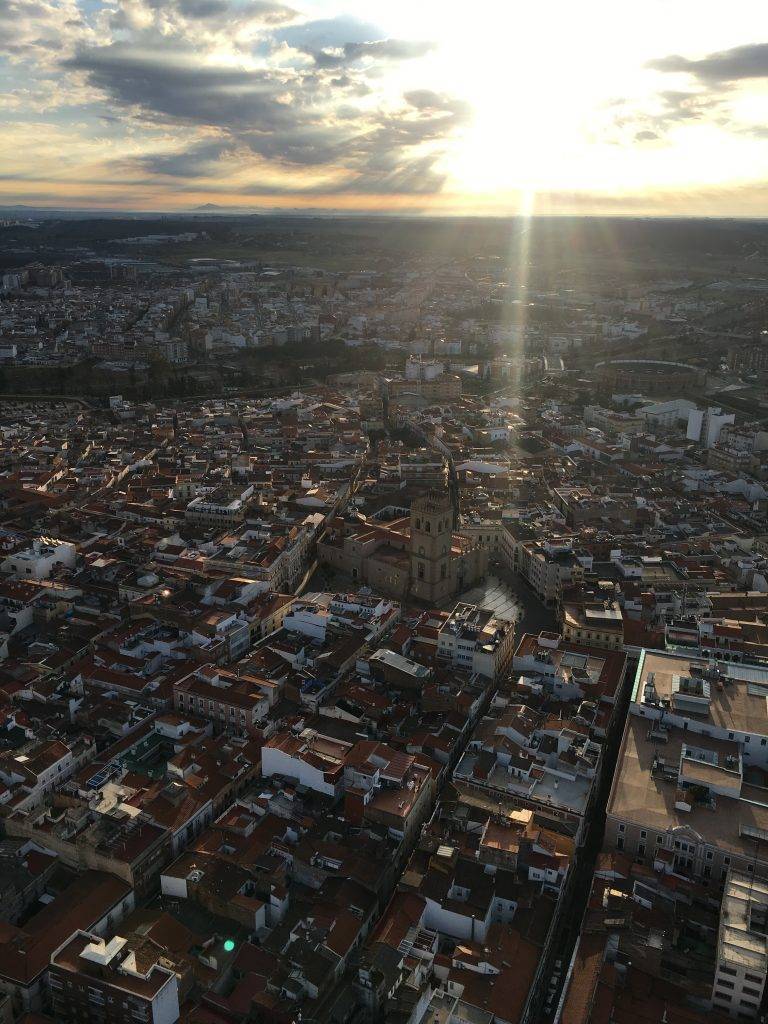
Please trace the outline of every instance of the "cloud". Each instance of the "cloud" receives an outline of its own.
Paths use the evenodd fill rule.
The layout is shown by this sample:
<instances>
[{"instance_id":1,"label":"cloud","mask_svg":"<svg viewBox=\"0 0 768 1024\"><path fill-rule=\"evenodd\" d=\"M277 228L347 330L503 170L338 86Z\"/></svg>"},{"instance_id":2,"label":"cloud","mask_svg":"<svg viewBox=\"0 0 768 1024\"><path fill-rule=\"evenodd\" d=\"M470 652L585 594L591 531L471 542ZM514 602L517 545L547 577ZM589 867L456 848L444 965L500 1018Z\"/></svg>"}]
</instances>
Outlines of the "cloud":
<instances>
[{"instance_id":1,"label":"cloud","mask_svg":"<svg viewBox=\"0 0 768 1024\"><path fill-rule=\"evenodd\" d=\"M274 34L275 43L284 43L291 47L306 52L312 52L328 48L341 47L345 43L359 43L383 37L381 31L374 25L351 16L343 15L333 18L308 21L278 30Z\"/></svg>"},{"instance_id":2,"label":"cloud","mask_svg":"<svg viewBox=\"0 0 768 1024\"><path fill-rule=\"evenodd\" d=\"M401 194L426 195L440 192L445 182L446 174L435 169L435 156L430 154L410 159L400 159L379 153L376 159L371 160L355 175L338 186L334 191L358 194Z\"/></svg>"},{"instance_id":3,"label":"cloud","mask_svg":"<svg viewBox=\"0 0 768 1024\"><path fill-rule=\"evenodd\" d=\"M245 20L259 22L268 25L280 25L297 17L297 11L282 3L271 0L249 0L245 3L238 3L231 0L176 0L175 6L180 15L186 18L202 21L226 19L234 18L241 21Z\"/></svg>"},{"instance_id":4,"label":"cloud","mask_svg":"<svg viewBox=\"0 0 768 1024\"><path fill-rule=\"evenodd\" d=\"M680 55L671 55L651 61L646 66L651 69L662 72L691 74L704 84L723 84L745 80L768 77L768 43L758 43L739 46L731 49L713 53L701 59L689 59Z\"/></svg>"},{"instance_id":5,"label":"cloud","mask_svg":"<svg viewBox=\"0 0 768 1024\"><path fill-rule=\"evenodd\" d=\"M410 41L390 38L356 43L348 42L339 48L326 49L310 53L318 67L327 68L340 68L366 58L395 61L414 59L425 55L435 47L433 43L426 41Z\"/></svg>"},{"instance_id":6,"label":"cloud","mask_svg":"<svg viewBox=\"0 0 768 1024\"><path fill-rule=\"evenodd\" d=\"M172 47L138 50L118 44L81 50L62 64L69 70L83 72L92 86L107 94L112 101L126 108L139 108L149 115L162 116L176 122L229 128L274 130L297 123L296 108L284 92L290 85L290 78L265 69L254 70L205 63L193 51Z\"/></svg>"},{"instance_id":7,"label":"cloud","mask_svg":"<svg viewBox=\"0 0 768 1024\"><path fill-rule=\"evenodd\" d=\"M24 89L10 91L14 111L67 105L82 112L77 128L88 141L118 143L117 154L105 166L143 186L154 179L168 190L237 180L267 191L408 192L421 195L441 189L446 177L440 166L446 142L467 122L470 107L454 97L427 89L413 89L400 98L385 83L392 65L416 59L433 49L430 41L392 38L372 24L352 16L307 20L289 3L273 0L0 0L0 52L25 67Z\"/></svg>"},{"instance_id":8,"label":"cloud","mask_svg":"<svg viewBox=\"0 0 768 1024\"><path fill-rule=\"evenodd\" d=\"M365 73L357 69L329 72L320 61L308 66L269 64L258 66L217 63L197 49L189 38L146 42L145 35L133 34L142 41L82 47L61 62L66 71L78 74L125 117L172 132L186 125L206 135L177 150L152 151L134 161L133 167L168 178L195 179L223 172L236 155L240 166L254 158L296 173L320 172L335 190L432 192L442 186L445 175L435 169L441 157L441 145L469 119L469 105L453 97L427 89L408 91L400 104L361 108L352 101L371 92ZM371 27L348 18L282 28L272 35L302 44L335 39L335 33L368 35ZM411 45L395 40L352 41L342 44L345 60L353 61L353 54L369 54L372 60L394 60L412 52ZM200 17L211 16L225 0L174 0L177 4L194 3ZM312 182L297 189L320 187Z\"/></svg>"},{"instance_id":9,"label":"cloud","mask_svg":"<svg viewBox=\"0 0 768 1024\"><path fill-rule=\"evenodd\" d=\"M208 142L203 142L180 151L172 152L158 152L145 154L132 162L151 174L176 177L191 178L205 177L215 173L219 161L233 149L231 143L222 139Z\"/></svg>"},{"instance_id":10,"label":"cloud","mask_svg":"<svg viewBox=\"0 0 768 1024\"><path fill-rule=\"evenodd\" d=\"M645 130L662 134L676 124L707 120L721 128L739 134L761 137L765 126L744 123L731 106L735 86L745 82L768 78L768 42L744 45L713 53L701 58L693 59L677 54L668 55L646 63L648 69L667 74L687 74L694 82L693 90L665 90L656 94L656 112L640 114L641 127L636 137L639 141L646 141Z\"/></svg>"},{"instance_id":11,"label":"cloud","mask_svg":"<svg viewBox=\"0 0 768 1024\"><path fill-rule=\"evenodd\" d=\"M326 69L340 69L365 59L383 61L403 61L421 57L434 48L433 42L386 38L376 26L348 16L340 16L332 19L323 19L285 28L275 34L275 42L284 44L310 57L318 67Z\"/></svg>"},{"instance_id":12,"label":"cloud","mask_svg":"<svg viewBox=\"0 0 768 1024\"><path fill-rule=\"evenodd\" d=\"M45 67L78 44L95 40L95 35L84 19L75 0L0 0L0 53L13 61L29 60Z\"/></svg>"},{"instance_id":13,"label":"cloud","mask_svg":"<svg viewBox=\"0 0 768 1024\"><path fill-rule=\"evenodd\" d=\"M407 101L395 111L355 112L349 123L326 122L282 124L277 131L235 131L223 140L210 140L177 151L148 154L133 163L148 172L182 178L197 178L225 173L226 168L219 162L239 159L240 170L247 170L249 160L257 157L264 161L280 162L320 174L322 178L309 184L289 184L286 188L301 194L343 192L388 194L395 193L427 194L439 191L445 180L445 174L436 168L442 154L439 145L469 118L469 107L449 97L434 94L429 106L420 108ZM274 191L274 185L254 185L254 194ZM257 162L255 169L260 181L264 177L265 164Z\"/></svg>"},{"instance_id":14,"label":"cloud","mask_svg":"<svg viewBox=\"0 0 768 1024\"><path fill-rule=\"evenodd\" d=\"M638 143L657 142L678 125L697 123L720 115L723 100L720 96L703 91L665 90L655 94L649 103L637 107L631 100L614 100L611 104L611 133L608 137L616 144L624 145L630 139Z\"/></svg>"}]
</instances>

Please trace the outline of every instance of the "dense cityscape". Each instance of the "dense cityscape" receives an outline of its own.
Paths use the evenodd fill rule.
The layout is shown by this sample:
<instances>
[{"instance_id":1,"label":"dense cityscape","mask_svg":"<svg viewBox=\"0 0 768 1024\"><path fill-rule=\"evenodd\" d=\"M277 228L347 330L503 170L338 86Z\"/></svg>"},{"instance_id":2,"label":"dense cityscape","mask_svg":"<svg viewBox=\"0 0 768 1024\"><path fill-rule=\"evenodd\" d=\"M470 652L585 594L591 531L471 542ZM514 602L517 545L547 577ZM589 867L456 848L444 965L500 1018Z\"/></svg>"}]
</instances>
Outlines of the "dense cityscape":
<instances>
[{"instance_id":1,"label":"dense cityscape","mask_svg":"<svg viewBox=\"0 0 768 1024\"><path fill-rule=\"evenodd\" d=\"M586 222L540 223L522 249L521 225L467 226L460 239L431 251L438 225L201 216L169 225L167 220L65 219L16 211L0 232L0 1020L10 1023L256 1024L560 1024L762 1020L768 997L768 233L762 225L699 224L682 244L673 225L626 221L633 257L619 262Z\"/></svg>"}]
</instances>

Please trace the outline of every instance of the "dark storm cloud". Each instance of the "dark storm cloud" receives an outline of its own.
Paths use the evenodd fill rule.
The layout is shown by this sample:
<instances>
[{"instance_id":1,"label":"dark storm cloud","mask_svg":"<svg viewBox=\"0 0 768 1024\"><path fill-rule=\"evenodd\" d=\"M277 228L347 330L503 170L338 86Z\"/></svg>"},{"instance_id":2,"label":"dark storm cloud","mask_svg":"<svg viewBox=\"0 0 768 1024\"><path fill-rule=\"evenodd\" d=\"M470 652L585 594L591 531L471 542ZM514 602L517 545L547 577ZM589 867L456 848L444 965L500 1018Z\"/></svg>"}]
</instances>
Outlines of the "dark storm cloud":
<instances>
[{"instance_id":1,"label":"dark storm cloud","mask_svg":"<svg viewBox=\"0 0 768 1024\"><path fill-rule=\"evenodd\" d=\"M249 152L269 161L318 170L335 169L340 174L333 182L281 188L273 185L254 184L246 193L257 194L288 191L304 194L330 193L427 194L440 191L446 176L435 168L441 153L433 147L427 153L418 151L423 145L441 142L467 119L469 111L466 105L442 94L432 94L415 97L409 93L405 104L395 113L343 111L348 117L339 121L312 120L298 111L295 125L283 123L271 130L234 131L224 139L207 141L174 153L149 154L130 163L132 169L181 179L226 176L229 160L237 158L245 168Z\"/></svg>"},{"instance_id":2,"label":"dark storm cloud","mask_svg":"<svg viewBox=\"0 0 768 1024\"><path fill-rule=\"evenodd\" d=\"M270 0L247 0L243 3L236 3L231 0L177 0L176 8L182 16L203 21L233 17L239 21L246 20L260 21L268 25L281 24L294 18L297 14L295 10L284 4Z\"/></svg>"},{"instance_id":3,"label":"dark storm cloud","mask_svg":"<svg viewBox=\"0 0 768 1024\"><path fill-rule=\"evenodd\" d=\"M412 41L393 39L383 39L358 43L348 42L337 48L329 48L318 51L306 51L320 68L341 68L366 58L397 61L417 58L423 56L434 48L434 44L427 41Z\"/></svg>"},{"instance_id":4,"label":"dark storm cloud","mask_svg":"<svg viewBox=\"0 0 768 1024\"><path fill-rule=\"evenodd\" d=\"M293 105L281 98L287 86L284 79L267 70L249 70L203 64L190 53L184 55L178 50L137 51L115 44L83 50L63 63L66 68L85 73L90 84L108 94L113 101L125 107L138 107L149 113L192 124L240 129L257 128L271 130L297 125L297 114Z\"/></svg>"},{"instance_id":5,"label":"dark storm cloud","mask_svg":"<svg viewBox=\"0 0 768 1024\"><path fill-rule=\"evenodd\" d=\"M768 43L745 45L713 53L701 59L689 59L679 55L671 55L648 62L647 67L656 71L675 73L683 72L693 75L704 84L722 84L744 80L768 77Z\"/></svg>"},{"instance_id":6,"label":"dark storm cloud","mask_svg":"<svg viewBox=\"0 0 768 1024\"><path fill-rule=\"evenodd\" d=\"M273 46L284 43L317 56L309 65L249 68L210 64L190 40L176 36L139 43L148 36L133 36L135 42L83 47L61 64L67 71L76 72L110 101L112 110L170 128L188 126L217 136L192 143L182 151L150 153L129 163L133 170L181 180L226 175L234 165L253 168L262 177L253 156L277 166L318 170L338 183L335 190L426 193L440 189L445 176L435 169L441 144L470 116L468 104L433 90L411 90L396 109L360 109L351 101L372 91L367 80L381 63L406 59L425 51L431 44L368 38L377 30L352 18L339 18L270 31ZM220 19L235 0L173 0L175 8L199 19ZM371 58L372 68L349 67L364 56ZM263 3L244 6L273 9L281 4ZM156 5L167 0L150 0Z\"/></svg>"},{"instance_id":7,"label":"dark storm cloud","mask_svg":"<svg viewBox=\"0 0 768 1024\"><path fill-rule=\"evenodd\" d=\"M410 102L395 113L347 111L349 118L341 122L298 123L291 127L283 123L277 131L239 131L228 140L215 140L197 145L177 153L151 154L136 161L144 171L183 178L193 178L215 174L217 161L237 153L242 157L249 151L267 160L311 168L335 165L348 171L347 177L332 186L326 184L293 189L298 192L360 192L425 194L438 191L446 176L433 168L440 154L434 151L411 156L422 144L440 142L465 121L469 113L466 105L434 93L429 108L418 108ZM265 187L255 186L255 193L264 192Z\"/></svg>"},{"instance_id":8,"label":"dark storm cloud","mask_svg":"<svg viewBox=\"0 0 768 1024\"><path fill-rule=\"evenodd\" d=\"M204 177L209 175L214 171L219 160L232 150L232 142L218 140L199 144L177 153L148 153L133 162L151 174L188 178Z\"/></svg>"},{"instance_id":9,"label":"dark storm cloud","mask_svg":"<svg viewBox=\"0 0 768 1024\"><path fill-rule=\"evenodd\" d=\"M82 52L66 63L71 68L85 72L91 85L104 91L116 102L127 108L139 108L150 118L226 130L233 135L228 148L233 148L236 143L267 159L307 166L325 164L342 156L349 129L335 126L328 119L327 109L312 105L321 85L311 76L285 75L267 70L252 70L210 66L190 58L187 62L173 61L164 51L135 53L114 45ZM199 166L193 151L192 167Z\"/></svg>"}]
</instances>

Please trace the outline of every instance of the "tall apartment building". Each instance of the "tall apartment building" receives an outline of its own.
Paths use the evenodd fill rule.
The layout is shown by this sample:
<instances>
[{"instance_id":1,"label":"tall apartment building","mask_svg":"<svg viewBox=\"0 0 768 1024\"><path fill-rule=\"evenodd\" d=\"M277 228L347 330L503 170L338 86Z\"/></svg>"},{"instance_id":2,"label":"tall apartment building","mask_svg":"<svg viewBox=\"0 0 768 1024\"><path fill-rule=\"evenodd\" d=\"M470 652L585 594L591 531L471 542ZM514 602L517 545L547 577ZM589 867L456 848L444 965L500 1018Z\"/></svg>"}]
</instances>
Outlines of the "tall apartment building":
<instances>
[{"instance_id":1,"label":"tall apartment building","mask_svg":"<svg viewBox=\"0 0 768 1024\"><path fill-rule=\"evenodd\" d=\"M141 966L135 952L127 948L127 939L116 936L107 942L97 935L78 930L52 953L49 977L54 1016L57 1020L81 1024L102 1024L105 1020L113 1024L172 1024L179 1019L178 985L175 972L157 963Z\"/></svg>"},{"instance_id":2,"label":"tall apartment building","mask_svg":"<svg viewBox=\"0 0 768 1024\"><path fill-rule=\"evenodd\" d=\"M437 656L458 668L492 679L498 679L510 664L514 651L514 624L508 621L496 618L492 611L470 604L459 602L438 632Z\"/></svg>"},{"instance_id":3,"label":"tall apartment building","mask_svg":"<svg viewBox=\"0 0 768 1024\"><path fill-rule=\"evenodd\" d=\"M717 945L717 956L712 998L713 1008L738 1020L756 1019L760 1008L768 974L768 885L750 875L732 872L728 876L722 900Z\"/></svg>"},{"instance_id":4,"label":"tall apartment building","mask_svg":"<svg viewBox=\"0 0 768 1024\"><path fill-rule=\"evenodd\" d=\"M230 528L243 521L245 513L245 503L241 498L226 494L209 494L195 497L188 505L185 511L185 519L188 524L207 528L214 527L221 529Z\"/></svg>"},{"instance_id":5,"label":"tall apartment building","mask_svg":"<svg viewBox=\"0 0 768 1024\"><path fill-rule=\"evenodd\" d=\"M275 688L268 682L247 674L238 675L207 663L177 682L173 696L175 709L183 713L194 714L213 723L214 731L239 735L254 734L268 714L271 694Z\"/></svg>"},{"instance_id":6,"label":"tall apartment building","mask_svg":"<svg viewBox=\"0 0 768 1024\"><path fill-rule=\"evenodd\" d=\"M646 650L641 655L607 811L605 843L657 871L691 878L717 892L732 871L757 879L768 879L768 704L768 668L741 664L730 664Z\"/></svg>"},{"instance_id":7,"label":"tall apartment building","mask_svg":"<svg viewBox=\"0 0 768 1024\"><path fill-rule=\"evenodd\" d=\"M624 626L622 610L618 601L607 599L603 601L584 600L562 601L562 632L565 640L579 644L600 646L621 651L624 644Z\"/></svg>"},{"instance_id":8,"label":"tall apartment building","mask_svg":"<svg viewBox=\"0 0 768 1024\"><path fill-rule=\"evenodd\" d=\"M689 414L687 430L687 439L698 442L703 447L709 449L716 444L723 428L735 422L735 414L724 414L719 407L708 407L703 410L693 409Z\"/></svg>"},{"instance_id":9,"label":"tall apartment building","mask_svg":"<svg viewBox=\"0 0 768 1024\"><path fill-rule=\"evenodd\" d=\"M517 545L517 567L519 572L530 584L543 603L550 607L556 605L564 588L582 582L585 574L585 564L574 551L570 538L553 538L544 543L536 541L525 542Z\"/></svg>"},{"instance_id":10,"label":"tall apartment building","mask_svg":"<svg viewBox=\"0 0 768 1024\"><path fill-rule=\"evenodd\" d=\"M579 487L563 487L554 489L555 504L565 517L568 525L574 527L589 525L605 525L611 523L633 527L637 519L638 506L634 494L629 492L600 494L587 488Z\"/></svg>"}]
</instances>

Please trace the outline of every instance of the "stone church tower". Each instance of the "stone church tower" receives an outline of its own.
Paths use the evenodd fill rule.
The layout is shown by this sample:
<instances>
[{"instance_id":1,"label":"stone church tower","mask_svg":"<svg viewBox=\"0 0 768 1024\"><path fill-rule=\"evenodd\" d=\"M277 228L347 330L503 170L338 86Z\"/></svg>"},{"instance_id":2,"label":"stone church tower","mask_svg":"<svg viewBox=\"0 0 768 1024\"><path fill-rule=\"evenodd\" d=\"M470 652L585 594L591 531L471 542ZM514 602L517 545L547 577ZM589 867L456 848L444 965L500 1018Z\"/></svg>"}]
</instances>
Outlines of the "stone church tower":
<instances>
[{"instance_id":1,"label":"stone church tower","mask_svg":"<svg viewBox=\"0 0 768 1024\"><path fill-rule=\"evenodd\" d=\"M452 569L457 568L455 560L453 566L451 557L452 537L452 506L448 494L432 492L413 501L410 514L410 595L416 599L431 603L441 602L454 593L463 589L464 581L453 574Z\"/></svg>"}]
</instances>

